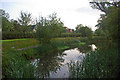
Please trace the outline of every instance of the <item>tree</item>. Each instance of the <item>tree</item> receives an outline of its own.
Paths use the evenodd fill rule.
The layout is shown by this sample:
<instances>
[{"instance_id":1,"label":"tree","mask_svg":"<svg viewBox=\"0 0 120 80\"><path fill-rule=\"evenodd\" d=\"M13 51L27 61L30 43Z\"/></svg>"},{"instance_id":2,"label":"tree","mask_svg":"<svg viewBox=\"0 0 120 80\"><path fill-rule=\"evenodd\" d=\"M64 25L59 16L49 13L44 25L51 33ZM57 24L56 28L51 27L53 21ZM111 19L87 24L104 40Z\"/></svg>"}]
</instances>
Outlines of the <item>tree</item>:
<instances>
[{"instance_id":1,"label":"tree","mask_svg":"<svg viewBox=\"0 0 120 80\"><path fill-rule=\"evenodd\" d=\"M6 10L0 9L0 16L4 17L8 19L9 19L10 15L9 17L9 14L4 11Z\"/></svg>"},{"instance_id":2,"label":"tree","mask_svg":"<svg viewBox=\"0 0 120 80\"><path fill-rule=\"evenodd\" d=\"M118 40L120 37L119 33L120 27L120 16L119 18L120 12L120 8L116 7L109 7L108 12L109 12L104 21L104 24L106 27L109 37L113 39L114 40Z\"/></svg>"},{"instance_id":3,"label":"tree","mask_svg":"<svg viewBox=\"0 0 120 80\"><path fill-rule=\"evenodd\" d=\"M98 0L99 1L94 1L94 0L90 2L90 4L93 9L97 9L107 14L108 12L108 8L111 6L120 7L120 1L116 2L118 1L106 2L102 2L101 0L101 2Z\"/></svg>"},{"instance_id":4,"label":"tree","mask_svg":"<svg viewBox=\"0 0 120 80\"><path fill-rule=\"evenodd\" d=\"M92 36L92 31L89 27L85 26L84 27L81 23L80 25L77 25L76 30L76 32L81 34L82 37L87 37L91 38Z\"/></svg>"},{"instance_id":5,"label":"tree","mask_svg":"<svg viewBox=\"0 0 120 80\"><path fill-rule=\"evenodd\" d=\"M97 27L103 31L104 33L106 30L106 26L105 28L104 22L106 15L104 14L100 14L100 17L97 22L98 24L94 26Z\"/></svg>"},{"instance_id":6,"label":"tree","mask_svg":"<svg viewBox=\"0 0 120 80\"><path fill-rule=\"evenodd\" d=\"M14 26L6 19L8 18L2 17L2 30L3 32L7 32L14 31Z\"/></svg>"},{"instance_id":7,"label":"tree","mask_svg":"<svg viewBox=\"0 0 120 80\"><path fill-rule=\"evenodd\" d=\"M90 2L90 3L93 9L94 8L100 10L105 13L103 16L102 18L101 16L101 20L98 20L98 24L96 26L103 30L105 32L106 36L114 40L118 40L119 38L119 32L120 28L119 30L120 24L119 20L120 21L119 17L120 13L120 1L115 1L117 2L113 1L111 2Z\"/></svg>"},{"instance_id":8,"label":"tree","mask_svg":"<svg viewBox=\"0 0 120 80\"><path fill-rule=\"evenodd\" d=\"M2 18L2 31L5 32L14 31L14 28L12 24L9 20L9 14L5 12L5 10L0 9L1 14L0 14Z\"/></svg>"},{"instance_id":9,"label":"tree","mask_svg":"<svg viewBox=\"0 0 120 80\"><path fill-rule=\"evenodd\" d=\"M14 31L20 32L21 30L20 31L21 25L17 22L19 21L11 19L11 23L12 23L14 27Z\"/></svg>"},{"instance_id":10,"label":"tree","mask_svg":"<svg viewBox=\"0 0 120 80\"><path fill-rule=\"evenodd\" d=\"M31 26L29 26L32 20L32 16L31 13L23 12L21 10L20 17L19 19L18 17L18 21L22 27L21 28L23 32L29 31L30 27Z\"/></svg>"},{"instance_id":11,"label":"tree","mask_svg":"<svg viewBox=\"0 0 120 80\"><path fill-rule=\"evenodd\" d=\"M77 24L76 31L77 32L81 32L78 30L82 27L85 27L81 24L79 24L78 26Z\"/></svg>"},{"instance_id":12,"label":"tree","mask_svg":"<svg viewBox=\"0 0 120 80\"><path fill-rule=\"evenodd\" d=\"M40 21L37 21L37 29L36 33L37 39L41 42L39 43L45 44L49 44L51 39L52 38L56 36L61 33L61 32L63 28L63 23L60 19L59 17L58 19L56 13L51 14L53 15L49 15L48 20L46 17L42 17L38 20Z\"/></svg>"},{"instance_id":13,"label":"tree","mask_svg":"<svg viewBox=\"0 0 120 80\"><path fill-rule=\"evenodd\" d=\"M102 29L99 28L95 30L95 35L100 36L105 36L105 34Z\"/></svg>"}]
</instances>

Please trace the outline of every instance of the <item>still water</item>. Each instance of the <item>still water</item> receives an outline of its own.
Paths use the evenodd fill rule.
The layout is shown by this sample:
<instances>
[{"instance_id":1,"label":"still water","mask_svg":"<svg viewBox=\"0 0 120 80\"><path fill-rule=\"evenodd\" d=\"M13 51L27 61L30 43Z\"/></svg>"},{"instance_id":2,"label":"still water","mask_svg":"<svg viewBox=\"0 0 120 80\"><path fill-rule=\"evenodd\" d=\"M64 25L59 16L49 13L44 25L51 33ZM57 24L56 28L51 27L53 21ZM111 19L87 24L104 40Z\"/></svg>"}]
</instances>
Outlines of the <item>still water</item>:
<instances>
[{"instance_id":1,"label":"still water","mask_svg":"<svg viewBox=\"0 0 120 80\"><path fill-rule=\"evenodd\" d=\"M63 52L56 52L58 53L54 52L54 53L41 54L40 57L41 58L35 59L30 63L33 64L35 67L35 77L36 75L39 76L41 78L69 78L69 72L68 63L72 62L71 61L75 62L80 61L78 62L82 62L82 61L85 56L85 54L92 50L94 51L97 47L93 44L92 45L82 46L84 47L75 48L67 50L61 51Z\"/></svg>"}]
</instances>

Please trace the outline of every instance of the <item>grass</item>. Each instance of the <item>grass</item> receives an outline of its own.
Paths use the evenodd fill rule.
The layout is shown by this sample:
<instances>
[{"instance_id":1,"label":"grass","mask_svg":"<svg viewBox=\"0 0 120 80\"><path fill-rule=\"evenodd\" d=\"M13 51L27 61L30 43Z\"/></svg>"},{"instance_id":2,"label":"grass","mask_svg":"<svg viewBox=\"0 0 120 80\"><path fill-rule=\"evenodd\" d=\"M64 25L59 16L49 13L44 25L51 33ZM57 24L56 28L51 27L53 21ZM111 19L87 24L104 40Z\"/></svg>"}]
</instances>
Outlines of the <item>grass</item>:
<instances>
[{"instance_id":1,"label":"grass","mask_svg":"<svg viewBox=\"0 0 120 80\"><path fill-rule=\"evenodd\" d=\"M86 38L81 38L77 37L71 38L67 37L69 38L56 38L52 39L52 43L50 45L48 44L44 45L40 45L38 49L39 51L39 53L36 52L36 49L30 49L19 51L16 50L16 49L29 47L33 46L38 45L39 42L35 39L31 38L27 39L16 39L6 40L2 40L2 45L3 53L2 51L3 56L2 60L3 60L2 64L3 70L3 77L22 78L34 78L33 73L34 67L31 65L27 67L22 65L27 65L25 64L31 60L29 59L33 59L37 56L38 58L37 54L46 53L47 50L50 53L53 49L64 50L68 48L70 48L70 46L80 47L87 44L88 39ZM97 45L100 46L104 46L104 48L98 48L100 49L94 52L90 52L90 54L86 54L86 56L83 61L82 63L78 62L77 63L73 62L72 61L69 65L70 75L71 78L115 78L117 74L118 62L118 53L116 47L114 47L110 48L106 47L108 44L105 45L103 42L101 45ZM16 48L10 48L14 46Z\"/></svg>"},{"instance_id":2,"label":"grass","mask_svg":"<svg viewBox=\"0 0 120 80\"><path fill-rule=\"evenodd\" d=\"M70 77L73 78L116 78L118 74L119 70L118 72L119 68L118 70L119 66L118 68L119 65L118 50L116 46L111 46L113 47L110 47L106 49L100 48L99 50L95 51L91 51L90 53L86 54L86 55L82 63L80 62L74 63L76 62L72 62L68 64L69 66ZM104 44L105 46L105 43Z\"/></svg>"},{"instance_id":3,"label":"grass","mask_svg":"<svg viewBox=\"0 0 120 80\"><path fill-rule=\"evenodd\" d=\"M22 57L19 55L14 55L14 57L13 57L9 60L8 60L6 65L5 66L5 62L2 68L3 69L3 73L1 74L3 74L3 78L5 78L6 75L8 79L9 78L35 78L34 73L34 71L35 67L31 64L28 65L28 61L23 57Z\"/></svg>"},{"instance_id":4,"label":"grass","mask_svg":"<svg viewBox=\"0 0 120 80\"><path fill-rule=\"evenodd\" d=\"M13 78L18 77L16 78L20 77L18 78L23 77L23 78L28 77L33 77L35 76L31 76L34 74L27 75L27 74L32 72L28 70L28 69L29 69L33 70L33 68L29 67L28 68L27 70L27 66L26 68L24 65L22 69L22 65L23 65L28 62L32 59L33 59L40 56L40 55L37 54L42 54L43 52L43 54L47 52L50 52L48 53L52 52L52 51L57 49L58 50L64 50L70 47L72 43L73 44L76 43L76 44L78 43L79 45L83 45L86 43L82 42L80 44L79 40L80 42L80 38L56 38L52 39L52 40L51 44L41 45L40 44L38 48L30 49L29 49L18 51L16 49L24 48L38 45L39 43L40 42L35 39L31 38L27 39L14 39L6 40L2 40L2 55L3 59L2 57L3 63L2 61L3 65L2 63L3 71L3 77L15 77ZM17 70L21 72L19 74L17 71ZM19 69L20 67L21 69L21 70ZM25 72L24 74L22 73ZM12 48L13 47L15 48Z\"/></svg>"},{"instance_id":5,"label":"grass","mask_svg":"<svg viewBox=\"0 0 120 80\"><path fill-rule=\"evenodd\" d=\"M36 39L30 38L28 39L14 39L6 40L2 40L2 50L3 52L7 50L12 48L13 47L16 49L24 48L33 46L38 45L38 41Z\"/></svg>"},{"instance_id":6,"label":"grass","mask_svg":"<svg viewBox=\"0 0 120 80\"><path fill-rule=\"evenodd\" d=\"M4 40L0 40L3 42L7 42L20 40L20 41L23 40L28 40L30 38L25 39L27 38L22 38L24 39L14 39Z\"/></svg>"},{"instance_id":7,"label":"grass","mask_svg":"<svg viewBox=\"0 0 120 80\"><path fill-rule=\"evenodd\" d=\"M64 50L69 48L69 46L61 46L63 47L58 47L59 50Z\"/></svg>"}]
</instances>

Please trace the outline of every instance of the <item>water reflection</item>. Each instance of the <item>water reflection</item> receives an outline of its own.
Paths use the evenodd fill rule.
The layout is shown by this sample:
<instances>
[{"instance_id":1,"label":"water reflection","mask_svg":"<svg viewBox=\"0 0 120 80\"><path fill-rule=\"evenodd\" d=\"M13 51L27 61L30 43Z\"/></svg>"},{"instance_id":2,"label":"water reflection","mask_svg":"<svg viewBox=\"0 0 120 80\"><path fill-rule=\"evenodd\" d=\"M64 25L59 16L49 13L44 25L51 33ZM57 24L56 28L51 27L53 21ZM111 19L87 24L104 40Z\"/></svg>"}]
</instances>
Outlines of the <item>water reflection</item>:
<instances>
[{"instance_id":1,"label":"water reflection","mask_svg":"<svg viewBox=\"0 0 120 80\"><path fill-rule=\"evenodd\" d=\"M36 69L35 71L35 75L40 77L41 78L49 77L50 73L50 71L56 72L57 68L58 70L62 64L60 63L64 62L64 59L62 59L62 54L60 55L61 54L51 53L48 53L40 55L39 59L36 59L32 61L32 64L35 65Z\"/></svg>"},{"instance_id":2,"label":"water reflection","mask_svg":"<svg viewBox=\"0 0 120 80\"><path fill-rule=\"evenodd\" d=\"M91 48L93 52L94 51L98 48L93 44L88 46L92 47Z\"/></svg>"},{"instance_id":3,"label":"water reflection","mask_svg":"<svg viewBox=\"0 0 120 80\"><path fill-rule=\"evenodd\" d=\"M78 49L81 53L86 53L90 51L91 51L91 47L87 45L82 45L84 46L79 46Z\"/></svg>"},{"instance_id":4,"label":"water reflection","mask_svg":"<svg viewBox=\"0 0 120 80\"><path fill-rule=\"evenodd\" d=\"M56 52L56 51L52 53L49 53L41 54L39 58L32 61L31 64L35 65L36 68L34 73L36 73L34 74L40 77L38 78L69 78L69 69L67 64L71 62L71 61L78 62L76 61L82 62L83 58L85 57L85 53L89 52L91 49L88 45L86 45L84 46L72 49L66 50L62 52Z\"/></svg>"}]
</instances>

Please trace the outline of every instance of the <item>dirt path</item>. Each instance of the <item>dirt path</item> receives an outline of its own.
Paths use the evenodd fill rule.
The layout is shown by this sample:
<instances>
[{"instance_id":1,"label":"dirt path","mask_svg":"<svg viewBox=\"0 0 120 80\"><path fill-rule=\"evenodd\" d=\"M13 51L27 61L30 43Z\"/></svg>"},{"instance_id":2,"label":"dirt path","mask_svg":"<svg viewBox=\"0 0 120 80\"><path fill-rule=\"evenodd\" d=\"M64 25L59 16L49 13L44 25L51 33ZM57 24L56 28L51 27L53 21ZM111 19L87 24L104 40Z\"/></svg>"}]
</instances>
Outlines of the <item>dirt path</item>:
<instances>
[{"instance_id":1,"label":"dirt path","mask_svg":"<svg viewBox=\"0 0 120 80\"><path fill-rule=\"evenodd\" d=\"M38 45L34 46L25 48L17 49L19 51L29 49L38 47Z\"/></svg>"}]
</instances>

